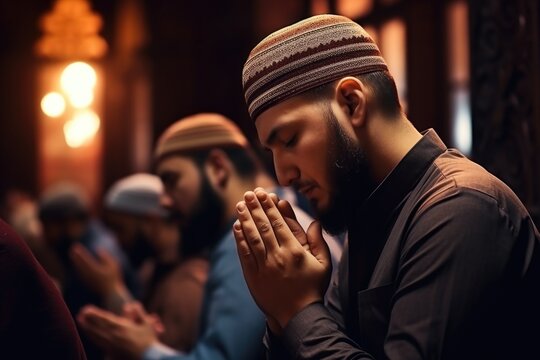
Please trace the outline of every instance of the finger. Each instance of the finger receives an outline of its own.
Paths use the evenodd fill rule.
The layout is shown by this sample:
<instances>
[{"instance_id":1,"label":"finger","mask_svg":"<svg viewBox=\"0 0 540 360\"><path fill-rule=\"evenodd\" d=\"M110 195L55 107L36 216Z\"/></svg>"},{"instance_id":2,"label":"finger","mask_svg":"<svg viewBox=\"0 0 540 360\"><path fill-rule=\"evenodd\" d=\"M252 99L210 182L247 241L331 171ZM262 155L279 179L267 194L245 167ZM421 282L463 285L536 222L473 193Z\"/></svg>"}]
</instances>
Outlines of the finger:
<instances>
[{"instance_id":1,"label":"finger","mask_svg":"<svg viewBox=\"0 0 540 360\"><path fill-rule=\"evenodd\" d=\"M244 198L253 221L265 246L267 253L274 250L279 247L279 245L269 220L260 202L265 200L272 201L268 198L268 194L262 188L258 188L256 193L249 191L245 193Z\"/></svg>"},{"instance_id":2,"label":"finger","mask_svg":"<svg viewBox=\"0 0 540 360\"><path fill-rule=\"evenodd\" d=\"M83 307L79 313L79 317L83 319L84 323L89 325L97 329L110 330L110 329L118 327L121 323L124 320L110 312L103 310L91 305L87 306Z\"/></svg>"},{"instance_id":3,"label":"finger","mask_svg":"<svg viewBox=\"0 0 540 360\"><path fill-rule=\"evenodd\" d=\"M276 205L279 201L279 198L277 194L272 192L268 192L268 195ZM265 189L261 187L258 187L254 189L253 192L257 193L259 191L266 191Z\"/></svg>"},{"instance_id":4,"label":"finger","mask_svg":"<svg viewBox=\"0 0 540 360\"><path fill-rule=\"evenodd\" d=\"M268 193L268 195L275 204L277 204L279 202L279 198L277 194L273 193ZM266 190L265 189L261 187L256 187L253 192L258 193L256 192L262 191L266 192Z\"/></svg>"},{"instance_id":5,"label":"finger","mask_svg":"<svg viewBox=\"0 0 540 360\"><path fill-rule=\"evenodd\" d=\"M159 315L152 313L154 314L148 314L147 317L147 322L153 329L156 334L159 335L163 334L165 331L165 327Z\"/></svg>"},{"instance_id":6,"label":"finger","mask_svg":"<svg viewBox=\"0 0 540 360\"><path fill-rule=\"evenodd\" d=\"M280 199L279 198L277 194L273 193L269 193L268 195L275 204L277 205Z\"/></svg>"},{"instance_id":7,"label":"finger","mask_svg":"<svg viewBox=\"0 0 540 360\"><path fill-rule=\"evenodd\" d=\"M95 327L93 324L86 323L78 317L77 320L82 330L88 337L93 343L104 349L106 349L110 346L109 342L110 336L108 331L106 330Z\"/></svg>"},{"instance_id":8,"label":"finger","mask_svg":"<svg viewBox=\"0 0 540 360\"><path fill-rule=\"evenodd\" d=\"M296 215L293 209L291 204L288 201L284 200L280 200L277 204L277 206L280 211L284 217L288 217L296 221L297 220Z\"/></svg>"},{"instance_id":9,"label":"finger","mask_svg":"<svg viewBox=\"0 0 540 360\"><path fill-rule=\"evenodd\" d=\"M140 324L145 323L149 323L148 315L141 304L138 302L134 302L126 304L125 308L127 308L127 310L130 316L129 317L135 321L135 322Z\"/></svg>"},{"instance_id":10,"label":"finger","mask_svg":"<svg viewBox=\"0 0 540 360\"><path fill-rule=\"evenodd\" d=\"M292 206L288 201L284 200L280 200L277 205L277 206L285 220L291 231L295 236L301 245L303 246L305 250L309 250L309 245L308 247L307 238L304 229L300 224L297 219L296 215Z\"/></svg>"},{"instance_id":11,"label":"finger","mask_svg":"<svg viewBox=\"0 0 540 360\"><path fill-rule=\"evenodd\" d=\"M99 265L97 261L92 255L83 245L79 244L73 244L70 249L70 257L74 265L78 270L95 272L99 269Z\"/></svg>"},{"instance_id":12,"label":"finger","mask_svg":"<svg viewBox=\"0 0 540 360\"><path fill-rule=\"evenodd\" d=\"M107 339L111 329L106 323L99 321L94 318L94 311L85 307L78 313L77 317L77 321L83 330L91 339L94 342L101 346L107 346Z\"/></svg>"},{"instance_id":13,"label":"finger","mask_svg":"<svg viewBox=\"0 0 540 360\"><path fill-rule=\"evenodd\" d=\"M257 262L259 269L263 263L264 264L266 258L266 254L267 250L258 228L253 219L250 210L245 201L241 201L237 206L238 219L240 223L244 238L249 246L251 252L255 258ZM248 198L249 201L249 195Z\"/></svg>"},{"instance_id":14,"label":"finger","mask_svg":"<svg viewBox=\"0 0 540 360\"><path fill-rule=\"evenodd\" d=\"M133 321L137 321L136 316L136 315L133 310L133 304L136 302L134 301L130 301L132 302L127 302L123 304L122 309L122 314L124 317Z\"/></svg>"},{"instance_id":15,"label":"finger","mask_svg":"<svg viewBox=\"0 0 540 360\"><path fill-rule=\"evenodd\" d=\"M100 322L96 322L92 321L93 311L88 308L88 306L80 310L77 316L77 322L80 326L83 331L88 337L91 341L100 347L106 349L110 347L111 336L110 335L110 327L106 326Z\"/></svg>"},{"instance_id":16,"label":"finger","mask_svg":"<svg viewBox=\"0 0 540 360\"><path fill-rule=\"evenodd\" d=\"M258 199L268 219L280 246L294 247L299 245L299 243L289 227L285 219L274 202L270 197L266 196L266 192L257 192Z\"/></svg>"},{"instance_id":17,"label":"finger","mask_svg":"<svg viewBox=\"0 0 540 360\"><path fill-rule=\"evenodd\" d=\"M322 233L322 229L318 221L313 221L310 225L307 232L307 237L309 246L312 254L320 263L330 267L332 266L331 261L331 257L328 245L324 239Z\"/></svg>"},{"instance_id":18,"label":"finger","mask_svg":"<svg viewBox=\"0 0 540 360\"><path fill-rule=\"evenodd\" d=\"M241 224L238 219L233 226L233 233L236 239L237 249L240 261L245 275L248 273L252 273L258 271L258 266L257 261L255 256L252 252L250 247L244 235Z\"/></svg>"},{"instance_id":19,"label":"finger","mask_svg":"<svg viewBox=\"0 0 540 360\"><path fill-rule=\"evenodd\" d=\"M97 254L102 263L109 265L113 265L117 264L117 262L115 258L111 255L109 251L103 248L99 248L98 250L97 248Z\"/></svg>"}]
</instances>

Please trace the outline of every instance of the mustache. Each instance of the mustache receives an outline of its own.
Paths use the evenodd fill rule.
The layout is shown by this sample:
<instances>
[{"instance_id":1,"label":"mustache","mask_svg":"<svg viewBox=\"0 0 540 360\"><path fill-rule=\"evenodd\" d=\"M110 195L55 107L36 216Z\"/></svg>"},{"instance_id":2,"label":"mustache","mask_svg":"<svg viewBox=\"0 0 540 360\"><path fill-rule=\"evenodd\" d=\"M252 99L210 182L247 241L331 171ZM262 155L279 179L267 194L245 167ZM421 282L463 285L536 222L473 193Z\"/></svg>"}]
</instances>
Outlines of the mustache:
<instances>
[{"instance_id":1,"label":"mustache","mask_svg":"<svg viewBox=\"0 0 540 360\"><path fill-rule=\"evenodd\" d=\"M299 190L304 188L313 187L317 185L315 181L299 180L294 180L291 185L294 189Z\"/></svg>"},{"instance_id":2,"label":"mustache","mask_svg":"<svg viewBox=\"0 0 540 360\"><path fill-rule=\"evenodd\" d=\"M186 223L189 222L189 217L184 213L178 210L174 209L169 209L167 214L166 221L169 223L174 223L181 227L187 226L186 225Z\"/></svg>"}]
</instances>

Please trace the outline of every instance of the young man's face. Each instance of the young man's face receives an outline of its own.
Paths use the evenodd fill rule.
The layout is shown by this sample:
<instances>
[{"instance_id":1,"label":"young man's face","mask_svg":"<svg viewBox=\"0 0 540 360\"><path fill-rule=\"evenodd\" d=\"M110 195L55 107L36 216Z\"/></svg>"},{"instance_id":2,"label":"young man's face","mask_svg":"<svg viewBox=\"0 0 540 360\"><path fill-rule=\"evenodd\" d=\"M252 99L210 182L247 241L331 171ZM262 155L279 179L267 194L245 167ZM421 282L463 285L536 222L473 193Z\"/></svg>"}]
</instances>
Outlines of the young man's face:
<instances>
[{"instance_id":1,"label":"young man's face","mask_svg":"<svg viewBox=\"0 0 540 360\"><path fill-rule=\"evenodd\" d=\"M293 186L309 200L317 211L322 211L328 207L332 191L329 175L326 170L326 165L329 160L327 137L328 139L328 130L319 107L294 98L283 102L269 109L261 114L255 123L259 138L263 146L272 152L276 173L279 183L283 186Z\"/></svg>"},{"instance_id":2,"label":"young man's face","mask_svg":"<svg viewBox=\"0 0 540 360\"><path fill-rule=\"evenodd\" d=\"M192 158L183 156L170 156L159 162L157 169L157 174L162 180L166 197L170 202L171 211L176 214L181 224L182 250L185 254L199 251L213 244L223 225L225 211L223 200L210 183L203 168L195 162Z\"/></svg>"},{"instance_id":3,"label":"young man's face","mask_svg":"<svg viewBox=\"0 0 540 360\"><path fill-rule=\"evenodd\" d=\"M365 156L356 139L347 133L340 124L329 104L316 103L297 96L276 105L262 113L255 122L261 144L272 151L277 177L282 186L293 186L308 198L318 215L324 228L331 233L338 233L346 229L348 219L360 202L364 200L373 188Z\"/></svg>"},{"instance_id":4,"label":"young man's face","mask_svg":"<svg viewBox=\"0 0 540 360\"><path fill-rule=\"evenodd\" d=\"M160 161L157 167L157 174L163 182L165 195L167 196L171 203L167 205L183 219L190 218L193 214L194 210L197 206L200 195L201 187L201 174L197 165L191 158L182 156L171 156Z\"/></svg>"}]
</instances>

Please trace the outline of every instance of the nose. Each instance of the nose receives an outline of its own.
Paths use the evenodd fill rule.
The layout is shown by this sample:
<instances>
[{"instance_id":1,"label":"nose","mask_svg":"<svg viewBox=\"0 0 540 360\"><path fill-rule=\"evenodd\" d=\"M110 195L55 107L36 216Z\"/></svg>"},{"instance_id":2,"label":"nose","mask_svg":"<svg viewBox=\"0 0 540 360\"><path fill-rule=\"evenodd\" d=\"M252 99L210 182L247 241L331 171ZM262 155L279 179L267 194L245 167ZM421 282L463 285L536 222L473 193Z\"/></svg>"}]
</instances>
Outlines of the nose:
<instances>
[{"instance_id":1,"label":"nose","mask_svg":"<svg viewBox=\"0 0 540 360\"><path fill-rule=\"evenodd\" d=\"M276 172L276 176L278 181L281 186L291 186L295 181L299 179L300 175L300 172L297 166L294 165L290 160L283 158L279 156L274 156L274 167Z\"/></svg>"},{"instance_id":2,"label":"nose","mask_svg":"<svg viewBox=\"0 0 540 360\"><path fill-rule=\"evenodd\" d=\"M167 209L172 209L174 204L172 198L167 194L165 193L161 195L159 201L160 201L160 205Z\"/></svg>"}]
</instances>

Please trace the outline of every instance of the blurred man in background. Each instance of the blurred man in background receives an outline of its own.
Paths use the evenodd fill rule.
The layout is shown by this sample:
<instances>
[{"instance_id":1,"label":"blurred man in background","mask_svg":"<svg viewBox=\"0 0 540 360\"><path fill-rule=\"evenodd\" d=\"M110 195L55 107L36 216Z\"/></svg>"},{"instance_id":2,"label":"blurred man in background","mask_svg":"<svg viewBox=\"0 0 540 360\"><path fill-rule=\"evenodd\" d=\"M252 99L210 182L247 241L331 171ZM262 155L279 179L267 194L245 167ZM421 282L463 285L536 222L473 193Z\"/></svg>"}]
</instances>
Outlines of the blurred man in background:
<instances>
[{"instance_id":1,"label":"blurred man in background","mask_svg":"<svg viewBox=\"0 0 540 360\"><path fill-rule=\"evenodd\" d=\"M142 288L142 303L147 311L156 315L163 328L158 339L175 350L189 351L193 346L199 332L199 321L203 292L208 270L208 262L203 252L181 253L181 238L177 221L171 215L160 203L163 192L163 186L158 176L142 173L138 173L119 180L109 189L104 201L106 223L116 234L120 244L132 263L138 267ZM75 264L78 271L86 282L97 289L104 300L104 308L123 315L125 305L135 300L123 282L118 265L111 256L99 259L94 258L82 246L78 246L75 255L77 260Z\"/></svg>"},{"instance_id":2,"label":"blurred man in background","mask_svg":"<svg viewBox=\"0 0 540 360\"><path fill-rule=\"evenodd\" d=\"M118 245L114 235L96 218L91 215L90 202L85 193L78 185L66 182L54 185L45 190L39 201L39 217L42 224L45 245L42 252L36 254L38 259L61 290L65 301L73 316L77 314L82 306L89 304L95 304L100 305L102 300L99 294L82 279L76 270L73 258L73 254L79 243L96 258L111 256L120 264L121 272L125 282L132 293L138 294L138 286L135 274L126 257ZM83 337L83 341L89 359L98 359L102 357L101 353L89 342Z\"/></svg>"}]
</instances>

